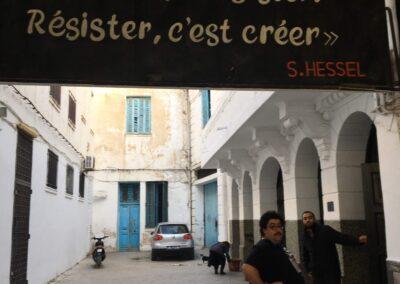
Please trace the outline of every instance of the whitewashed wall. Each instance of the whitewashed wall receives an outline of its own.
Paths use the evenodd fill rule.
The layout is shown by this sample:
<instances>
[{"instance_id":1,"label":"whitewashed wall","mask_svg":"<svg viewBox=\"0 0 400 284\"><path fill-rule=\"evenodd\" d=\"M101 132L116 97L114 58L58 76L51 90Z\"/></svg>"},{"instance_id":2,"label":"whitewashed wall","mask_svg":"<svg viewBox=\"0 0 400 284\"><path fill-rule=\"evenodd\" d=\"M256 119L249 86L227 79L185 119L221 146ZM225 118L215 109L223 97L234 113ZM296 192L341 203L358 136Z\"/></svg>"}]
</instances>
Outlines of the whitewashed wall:
<instances>
[{"instance_id":1,"label":"whitewashed wall","mask_svg":"<svg viewBox=\"0 0 400 284\"><path fill-rule=\"evenodd\" d=\"M15 90L7 86L0 86L0 102L6 106L8 114L6 118L0 118L0 185L2 189L0 193L0 241L2 245L0 249L0 283L9 283L13 208L17 134L16 124L23 122L28 125L38 133L38 137L33 141L32 174L32 188L30 218L30 235L28 255L28 272L27 276L30 283L45 283L71 267L86 256L90 247L91 201L91 177L86 178L85 198L79 198L79 178L82 156L87 155L87 144L91 142L92 137L88 125L80 125L78 117L81 112L77 111L77 122L75 131L67 132L68 124L62 126L62 122L66 122L68 117L64 110L69 105L62 103L60 113L51 105L49 99L48 87L26 87L18 88L22 95L30 99L40 113L57 128L74 147L83 151L78 153L53 129L48 126L44 121L22 98ZM47 152L49 148L59 156L57 190L46 187L47 171ZM66 182L66 163L74 166L74 191L72 196L67 196L65 192ZM79 97L75 97L77 102L77 107L81 106ZM63 99L68 96L62 95ZM61 116L65 114L67 118Z\"/></svg>"},{"instance_id":2,"label":"whitewashed wall","mask_svg":"<svg viewBox=\"0 0 400 284\"><path fill-rule=\"evenodd\" d=\"M0 283L9 283L11 249L12 229L13 206L14 194L14 185L16 153L17 133L12 127L3 120L0 119L0 186L1 190L0 195L0 243L2 244L0 247L0 259L2 260L0 263Z\"/></svg>"}]
</instances>

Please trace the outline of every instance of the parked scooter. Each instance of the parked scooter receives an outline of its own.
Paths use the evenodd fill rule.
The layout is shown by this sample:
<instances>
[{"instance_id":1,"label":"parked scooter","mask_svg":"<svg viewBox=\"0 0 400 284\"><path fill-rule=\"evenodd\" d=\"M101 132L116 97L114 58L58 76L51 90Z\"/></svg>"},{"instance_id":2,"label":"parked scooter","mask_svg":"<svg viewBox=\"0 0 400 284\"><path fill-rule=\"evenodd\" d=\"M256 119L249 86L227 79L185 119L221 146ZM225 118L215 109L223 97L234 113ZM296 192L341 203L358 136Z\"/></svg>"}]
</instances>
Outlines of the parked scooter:
<instances>
[{"instance_id":1,"label":"parked scooter","mask_svg":"<svg viewBox=\"0 0 400 284\"><path fill-rule=\"evenodd\" d=\"M92 257L94 261L98 267L101 266L102 260L103 262L106 257L106 256L103 239L108 238L108 236L103 236L103 237L96 238L98 237L94 237L91 239L96 240L96 241L94 249L92 253Z\"/></svg>"}]
</instances>

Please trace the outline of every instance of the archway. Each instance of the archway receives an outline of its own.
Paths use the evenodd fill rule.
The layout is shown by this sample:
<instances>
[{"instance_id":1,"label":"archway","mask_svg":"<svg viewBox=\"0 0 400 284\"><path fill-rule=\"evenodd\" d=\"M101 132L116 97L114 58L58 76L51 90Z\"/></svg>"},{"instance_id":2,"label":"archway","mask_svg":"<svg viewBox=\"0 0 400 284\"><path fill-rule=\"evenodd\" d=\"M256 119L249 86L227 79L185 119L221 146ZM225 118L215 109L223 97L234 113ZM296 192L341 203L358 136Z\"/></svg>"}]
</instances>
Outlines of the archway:
<instances>
[{"instance_id":1,"label":"archway","mask_svg":"<svg viewBox=\"0 0 400 284\"><path fill-rule=\"evenodd\" d=\"M272 210L277 211L285 219L285 206L282 170L279 163L277 159L270 157L264 163L261 170L260 175L260 215L267 211ZM286 242L284 238L283 243Z\"/></svg>"},{"instance_id":2,"label":"archway","mask_svg":"<svg viewBox=\"0 0 400 284\"><path fill-rule=\"evenodd\" d=\"M314 212L316 219L323 222L323 213L322 192L321 173L320 162L317 150L313 142L310 138L305 138L300 144L297 152L295 164L295 175L296 191L298 210L298 215L301 219L302 212L306 211L310 211Z\"/></svg>"},{"instance_id":3,"label":"archway","mask_svg":"<svg viewBox=\"0 0 400 284\"><path fill-rule=\"evenodd\" d=\"M365 279L367 274L371 283L387 283L386 268L386 248L385 225L383 210L383 203L379 169L378 145L375 125L365 113L357 112L347 118L340 132L337 149L337 175L340 217L340 228L342 232L357 235L366 232L369 238L367 249L365 253L360 249L343 248L343 259L345 271L345 281L355 282L360 279ZM350 264L357 262L357 267Z\"/></svg>"},{"instance_id":4,"label":"archway","mask_svg":"<svg viewBox=\"0 0 400 284\"><path fill-rule=\"evenodd\" d=\"M241 218L240 225L240 230L241 234L240 239L240 256L243 261L246 258L251 249L254 244L254 231L253 226L254 228L253 213L253 202L252 181L249 172L245 172L243 178L243 182L241 198L242 208L242 214L243 218Z\"/></svg>"}]
</instances>

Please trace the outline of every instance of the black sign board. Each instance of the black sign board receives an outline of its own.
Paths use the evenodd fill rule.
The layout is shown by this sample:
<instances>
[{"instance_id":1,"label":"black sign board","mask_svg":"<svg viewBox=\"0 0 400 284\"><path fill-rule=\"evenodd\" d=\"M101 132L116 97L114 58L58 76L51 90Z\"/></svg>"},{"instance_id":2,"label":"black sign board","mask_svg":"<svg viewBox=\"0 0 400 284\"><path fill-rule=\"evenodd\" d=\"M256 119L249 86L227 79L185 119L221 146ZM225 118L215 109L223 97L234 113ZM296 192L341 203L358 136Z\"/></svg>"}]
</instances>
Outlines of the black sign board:
<instances>
[{"instance_id":1,"label":"black sign board","mask_svg":"<svg viewBox=\"0 0 400 284\"><path fill-rule=\"evenodd\" d=\"M392 80L388 49L388 42L384 0L112 0L0 0L0 82L20 82L141 86L191 87L218 88L295 88L320 89L351 88L390 89Z\"/></svg>"}]
</instances>

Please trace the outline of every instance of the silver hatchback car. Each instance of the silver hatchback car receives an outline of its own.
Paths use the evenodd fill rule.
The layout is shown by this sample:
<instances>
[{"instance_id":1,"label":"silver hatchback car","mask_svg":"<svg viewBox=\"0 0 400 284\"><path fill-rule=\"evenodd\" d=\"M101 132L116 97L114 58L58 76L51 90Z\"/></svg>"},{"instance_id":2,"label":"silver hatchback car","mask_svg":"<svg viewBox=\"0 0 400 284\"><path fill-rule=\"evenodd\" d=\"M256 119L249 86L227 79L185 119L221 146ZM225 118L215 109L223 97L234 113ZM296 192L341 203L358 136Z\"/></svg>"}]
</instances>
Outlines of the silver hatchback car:
<instances>
[{"instance_id":1,"label":"silver hatchback car","mask_svg":"<svg viewBox=\"0 0 400 284\"><path fill-rule=\"evenodd\" d=\"M154 232L151 233L152 237L151 245L152 249L151 254L151 260L156 260L159 258L169 256L178 256L182 257L186 259L194 259L194 243L192 235L189 231L186 224L178 223L174 223L164 222L158 224Z\"/></svg>"}]
</instances>

